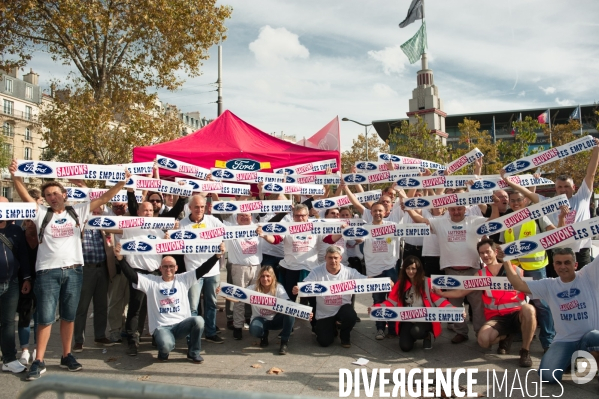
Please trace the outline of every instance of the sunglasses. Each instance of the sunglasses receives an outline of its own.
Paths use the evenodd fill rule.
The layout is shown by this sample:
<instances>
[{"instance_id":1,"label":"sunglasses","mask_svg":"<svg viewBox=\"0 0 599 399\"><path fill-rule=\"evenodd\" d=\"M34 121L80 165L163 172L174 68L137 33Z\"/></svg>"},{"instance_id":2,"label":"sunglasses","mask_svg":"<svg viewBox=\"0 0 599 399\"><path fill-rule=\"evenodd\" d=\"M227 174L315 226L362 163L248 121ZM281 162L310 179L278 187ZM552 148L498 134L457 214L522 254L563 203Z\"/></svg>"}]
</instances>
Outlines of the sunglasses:
<instances>
[{"instance_id":1,"label":"sunglasses","mask_svg":"<svg viewBox=\"0 0 599 399\"><path fill-rule=\"evenodd\" d=\"M160 199L150 199L149 202L154 203L161 203L164 202Z\"/></svg>"}]
</instances>

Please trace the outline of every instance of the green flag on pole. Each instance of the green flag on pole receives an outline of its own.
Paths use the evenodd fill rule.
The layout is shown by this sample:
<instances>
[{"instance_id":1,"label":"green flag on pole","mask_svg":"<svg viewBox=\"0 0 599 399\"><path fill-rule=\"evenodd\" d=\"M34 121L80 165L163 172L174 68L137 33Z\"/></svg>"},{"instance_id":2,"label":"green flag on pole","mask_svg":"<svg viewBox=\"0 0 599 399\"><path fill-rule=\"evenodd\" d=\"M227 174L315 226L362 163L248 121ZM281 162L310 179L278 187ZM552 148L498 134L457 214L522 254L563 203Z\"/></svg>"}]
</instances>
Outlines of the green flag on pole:
<instances>
[{"instance_id":1,"label":"green flag on pole","mask_svg":"<svg viewBox=\"0 0 599 399\"><path fill-rule=\"evenodd\" d=\"M410 39L401 45L402 50L408 58L411 64L417 62L425 51L427 47L427 43L426 26L424 22L423 22L421 27L415 35Z\"/></svg>"}]
</instances>

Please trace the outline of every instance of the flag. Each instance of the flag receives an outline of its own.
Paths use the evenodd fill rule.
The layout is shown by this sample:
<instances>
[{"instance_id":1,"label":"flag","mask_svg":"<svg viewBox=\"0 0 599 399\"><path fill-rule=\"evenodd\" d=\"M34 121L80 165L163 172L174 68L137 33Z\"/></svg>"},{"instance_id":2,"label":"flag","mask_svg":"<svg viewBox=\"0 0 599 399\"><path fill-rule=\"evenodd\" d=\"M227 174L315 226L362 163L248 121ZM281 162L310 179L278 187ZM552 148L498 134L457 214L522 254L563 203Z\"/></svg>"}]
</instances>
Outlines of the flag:
<instances>
[{"instance_id":1,"label":"flag","mask_svg":"<svg viewBox=\"0 0 599 399\"><path fill-rule=\"evenodd\" d=\"M421 56L426 50L427 46L426 26L424 22L423 22L422 26L414 36L400 46L402 50L408 58L411 64L412 64L419 60Z\"/></svg>"},{"instance_id":2,"label":"flag","mask_svg":"<svg viewBox=\"0 0 599 399\"><path fill-rule=\"evenodd\" d=\"M572 119L577 119L581 120L581 117L580 106L577 106L573 111L571 114L569 118Z\"/></svg>"},{"instance_id":3,"label":"flag","mask_svg":"<svg viewBox=\"0 0 599 399\"><path fill-rule=\"evenodd\" d=\"M423 19L423 7L422 0L413 0L409 8L408 13L405 19L399 25L400 28L403 28L414 22L419 19Z\"/></svg>"},{"instance_id":4,"label":"flag","mask_svg":"<svg viewBox=\"0 0 599 399\"><path fill-rule=\"evenodd\" d=\"M334 119L308 139L303 138L303 145L312 148L331 151L340 151L340 137L339 120L337 116Z\"/></svg>"},{"instance_id":5,"label":"flag","mask_svg":"<svg viewBox=\"0 0 599 399\"><path fill-rule=\"evenodd\" d=\"M549 119L549 110L547 110L541 114L537 117L537 119L540 124L544 124L548 123Z\"/></svg>"}]
</instances>

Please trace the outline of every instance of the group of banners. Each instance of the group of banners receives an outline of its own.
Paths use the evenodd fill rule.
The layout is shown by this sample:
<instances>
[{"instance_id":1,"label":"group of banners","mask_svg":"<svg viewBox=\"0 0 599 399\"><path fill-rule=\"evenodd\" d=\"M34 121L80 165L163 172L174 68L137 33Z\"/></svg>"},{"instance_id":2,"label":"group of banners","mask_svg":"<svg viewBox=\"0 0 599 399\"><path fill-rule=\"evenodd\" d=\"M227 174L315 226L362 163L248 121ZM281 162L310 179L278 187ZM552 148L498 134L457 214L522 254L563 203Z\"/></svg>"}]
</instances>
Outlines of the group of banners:
<instances>
[{"instance_id":1,"label":"group of banners","mask_svg":"<svg viewBox=\"0 0 599 399\"><path fill-rule=\"evenodd\" d=\"M476 276L440 275L430 275L432 286L440 289L459 290L485 290L508 291L512 291L514 289L507 277L497 276ZM531 281L534 279L530 277L522 277L522 281Z\"/></svg>"}]
</instances>

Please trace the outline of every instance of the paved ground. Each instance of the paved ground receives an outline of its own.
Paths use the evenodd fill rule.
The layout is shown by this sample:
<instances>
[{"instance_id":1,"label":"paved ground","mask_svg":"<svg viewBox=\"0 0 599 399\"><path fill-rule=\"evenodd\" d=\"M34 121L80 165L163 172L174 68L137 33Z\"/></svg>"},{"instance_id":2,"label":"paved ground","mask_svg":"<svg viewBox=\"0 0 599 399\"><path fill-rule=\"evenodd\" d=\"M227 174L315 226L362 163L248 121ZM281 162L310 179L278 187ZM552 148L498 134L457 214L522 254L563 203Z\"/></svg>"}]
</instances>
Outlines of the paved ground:
<instances>
[{"instance_id":1,"label":"paved ground","mask_svg":"<svg viewBox=\"0 0 599 399\"><path fill-rule=\"evenodd\" d=\"M358 324L352 333L352 348L342 348L338 340L329 348L322 348L317 345L307 322L298 321L289 345L289 354L285 356L278 355L279 342L273 333L270 346L264 349L259 348L258 340L245 331L242 341L233 340L231 331L225 329L221 335L226 341L221 345L202 341L204 364L195 365L187 361L185 343L181 342L166 364L156 362L156 351L149 336L144 338L137 357L126 356L126 345L118 345L105 349L91 345L84 347L84 352L75 355L83 365L83 371L76 373L69 373L58 367L61 353L58 329L54 326L46 360L47 375L67 375L74 378L84 376L107 379L107 384L115 380L142 381L148 384L159 383L253 392L268 392L289 395L339 397L339 368L352 369L359 368L351 363L362 356L370 361L364 368L371 370L376 368L405 369L407 374L411 368L478 368L476 391L485 394L487 390L487 370L508 371L508 386L516 388L506 394L506 387L488 392L488 397L540 397L537 374L531 371L526 382L526 369L517 368L518 343L513 343L512 354L500 356L494 350L484 350L478 347L471 330L469 342L457 345L451 344L452 332L445 329L430 351L421 350L421 341L411 353L400 352L397 339L375 340L374 322L366 320L366 308L370 302L367 295L358 296L356 311L365 320ZM564 387L543 385L542 395L582 399L596 398L599 393L599 384L596 380L585 385L575 385L568 374L563 382ZM25 376L2 373L0 377L0 398L15 398L27 384L36 384L24 380ZM538 367L542 350L536 339L532 345L533 369ZM280 376L265 374L272 366L285 370ZM225 314L219 311L216 324L225 327ZM87 332L92 331L92 319L88 319ZM378 385L373 393L373 397L380 397ZM367 397L362 389L359 397ZM465 384L465 378L460 378L461 384ZM258 363L261 367L251 368ZM50 394L41 397L55 397Z\"/></svg>"}]
</instances>

